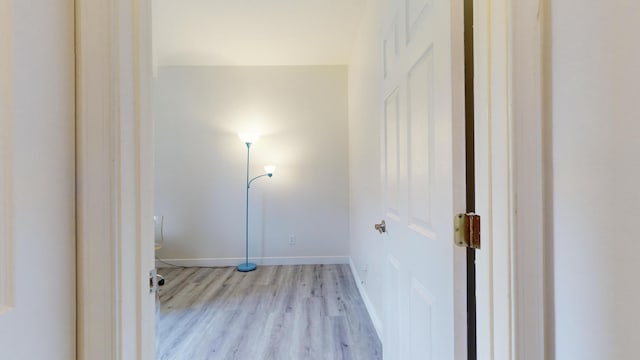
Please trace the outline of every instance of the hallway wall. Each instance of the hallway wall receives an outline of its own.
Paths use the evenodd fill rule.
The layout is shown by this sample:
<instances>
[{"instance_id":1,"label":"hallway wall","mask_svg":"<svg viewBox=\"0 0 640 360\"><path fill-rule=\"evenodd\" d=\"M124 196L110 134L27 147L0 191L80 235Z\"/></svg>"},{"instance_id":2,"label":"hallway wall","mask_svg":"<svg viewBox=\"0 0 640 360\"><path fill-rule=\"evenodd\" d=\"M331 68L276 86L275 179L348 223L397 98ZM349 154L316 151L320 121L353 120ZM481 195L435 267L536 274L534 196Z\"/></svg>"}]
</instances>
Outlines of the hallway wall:
<instances>
[{"instance_id":1,"label":"hallway wall","mask_svg":"<svg viewBox=\"0 0 640 360\"><path fill-rule=\"evenodd\" d=\"M250 257L266 258L266 263L347 262L349 218L348 206L347 87L347 70L345 66L276 66L270 67L161 67L154 85L154 109L156 150L155 189L155 214L165 216L164 247L157 253L161 258L175 260L186 265L235 265L244 256L246 147L237 136L242 132L255 132L262 135L251 148L251 176L264 173L263 166L269 164L277 165L273 178L262 178L253 183L250 193ZM292 234L296 245L289 245Z\"/></svg>"},{"instance_id":2,"label":"hallway wall","mask_svg":"<svg viewBox=\"0 0 640 360\"><path fill-rule=\"evenodd\" d=\"M350 181L350 253L356 270L355 274L361 282L362 292L379 335L382 337L382 309L384 298L383 288L384 278L384 237L374 231L373 224L378 223L383 212L382 203L382 186L380 182L381 165L380 160L383 92L381 78L382 64L380 30L387 1L371 1L363 17L360 30L353 50L351 62L349 66L349 151Z\"/></svg>"},{"instance_id":3,"label":"hallway wall","mask_svg":"<svg viewBox=\"0 0 640 360\"><path fill-rule=\"evenodd\" d=\"M640 217L640 166L638 145L640 138L640 47L636 36L640 31L640 2L619 0L606 2L587 0L577 5L568 1L550 2L550 24L547 40L551 43L547 75L551 92L548 96L550 137L547 144L553 150L549 178L552 186L547 220L551 223L549 257L552 283L549 288L553 318L548 319L550 359L637 359L638 325L640 321L640 290L637 285L637 267L640 262L640 242L638 238L637 224Z\"/></svg>"},{"instance_id":4,"label":"hallway wall","mask_svg":"<svg viewBox=\"0 0 640 360\"><path fill-rule=\"evenodd\" d=\"M13 212L13 248L15 296L13 308L0 315L0 359L30 359L67 360L76 358L76 277L75 170L75 125L74 1L14 0L1 2L0 14L0 56L7 57L13 55L12 81L7 81L5 69L0 70L0 87L10 87L0 90L2 96L13 92L13 120L12 154L13 172L0 171L0 176L13 176L13 201L0 204L12 208L1 211L2 215ZM4 111L0 111L0 117L8 114ZM6 57L0 64L7 65ZM3 227L2 235L8 234Z\"/></svg>"}]
</instances>

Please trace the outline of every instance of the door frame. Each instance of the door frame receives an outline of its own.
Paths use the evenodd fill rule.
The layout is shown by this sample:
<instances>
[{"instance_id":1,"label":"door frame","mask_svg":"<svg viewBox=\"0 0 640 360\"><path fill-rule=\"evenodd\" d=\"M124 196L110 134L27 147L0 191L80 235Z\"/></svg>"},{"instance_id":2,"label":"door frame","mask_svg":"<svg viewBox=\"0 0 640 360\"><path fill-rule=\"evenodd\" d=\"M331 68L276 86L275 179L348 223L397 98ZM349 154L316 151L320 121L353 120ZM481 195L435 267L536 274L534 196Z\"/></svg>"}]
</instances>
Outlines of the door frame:
<instances>
[{"instance_id":1,"label":"door frame","mask_svg":"<svg viewBox=\"0 0 640 360\"><path fill-rule=\"evenodd\" d=\"M545 187L546 166L549 162L548 151L544 146L547 131L544 119L543 56L544 27L547 16L544 7L544 0L533 2L513 0L474 0L475 42L475 91L476 95L475 128L476 209L483 217L482 231L483 247L477 254L477 318L478 359L541 359L548 355L548 337L552 327L545 323L549 288L546 278L545 239L548 223L544 215L548 193Z\"/></svg>"},{"instance_id":2,"label":"door frame","mask_svg":"<svg viewBox=\"0 0 640 360\"><path fill-rule=\"evenodd\" d=\"M77 215L78 359L153 359L155 351L154 319L147 309L153 306L153 297L147 293L149 270L155 266L148 255L153 248L153 223L141 221L153 216L153 150L149 90L144 91L151 78L151 0L76 0L77 114ZM491 302L477 312L488 311L488 321L494 322L496 314L508 317L508 358L539 359L545 356L545 293L544 233L548 230L543 213L547 194L544 179L548 154L542 145L547 131L543 116L542 48L544 12L538 3L513 0L476 0L476 9L486 9L490 25L500 18L496 28L480 27L492 47L498 46L504 49L489 60L498 59L508 65L506 74L480 87L476 84L476 94L492 90L486 86L501 83L508 99L505 104L507 125L501 141L507 156L492 168L505 165L508 172L498 175L511 186L502 189L492 186L505 196L502 207L489 203L493 214L500 210L507 220L500 229L507 231L510 250L505 254L510 271L507 285L511 287L508 307L502 310L495 301L495 288L479 295L488 297ZM476 77L491 73L491 68L476 63ZM466 298L458 296L456 307L466 306ZM505 344L492 338L492 351ZM477 56L490 56L488 49L475 51ZM476 136L476 170L480 160ZM486 241L482 251L493 251Z\"/></svg>"},{"instance_id":3,"label":"door frame","mask_svg":"<svg viewBox=\"0 0 640 360\"><path fill-rule=\"evenodd\" d=\"M512 149L513 159L513 244L512 255L514 291L513 295L514 333L514 357L518 359L553 359L548 346L552 328L546 324L550 309L547 302L550 287L546 277L549 272L547 252L546 235L551 222L546 217L549 201L548 180L550 160L550 151L545 145L549 135L545 118L544 47L545 40L544 36L548 15L546 11L546 0L530 1L509 0L509 8L512 19L509 25L510 71L511 119L513 127Z\"/></svg>"},{"instance_id":4,"label":"door frame","mask_svg":"<svg viewBox=\"0 0 640 360\"><path fill-rule=\"evenodd\" d=\"M152 126L149 101L151 72L150 49L150 0L76 0L76 86L77 242L77 330L77 359L155 359L155 324L154 313L155 295L149 292L149 271L155 267L153 256L153 157Z\"/></svg>"},{"instance_id":5,"label":"door frame","mask_svg":"<svg viewBox=\"0 0 640 360\"><path fill-rule=\"evenodd\" d=\"M14 56L13 35L13 5L11 1L2 1L0 5L0 53L4 54L0 58L0 315L11 310L14 306L15 294L14 242L13 229L14 208L13 201L13 134L14 115L13 110L13 93L14 89L13 74L14 70L13 61Z\"/></svg>"}]
</instances>

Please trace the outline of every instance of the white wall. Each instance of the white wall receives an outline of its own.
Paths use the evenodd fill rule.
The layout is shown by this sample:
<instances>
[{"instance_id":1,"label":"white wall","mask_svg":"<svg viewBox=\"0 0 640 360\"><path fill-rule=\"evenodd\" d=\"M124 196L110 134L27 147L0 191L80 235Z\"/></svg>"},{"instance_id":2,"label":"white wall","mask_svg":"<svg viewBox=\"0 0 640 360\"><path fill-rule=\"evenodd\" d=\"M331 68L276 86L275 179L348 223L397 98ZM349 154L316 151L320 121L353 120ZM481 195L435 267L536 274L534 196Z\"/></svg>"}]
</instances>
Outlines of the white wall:
<instances>
[{"instance_id":1,"label":"white wall","mask_svg":"<svg viewBox=\"0 0 640 360\"><path fill-rule=\"evenodd\" d=\"M381 336L380 319L384 297L383 291L384 267L383 237L374 230L374 224L379 223L383 215L380 178L381 168L380 157L382 113L382 91L381 75L382 67L380 31L385 1L371 1L363 18L359 34L357 38L349 68L349 129L350 203L350 254L356 269L356 274L362 282L363 295L370 301L369 310Z\"/></svg>"},{"instance_id":2,"label":"white wall","mask_svg":"<svg viewBox=\"0 0 640 360\"><path fill-rule=\"evenodd\" d=\"M638 359L638 325L640 321L640 290L637 277L640 252L637 224L640 217L640 166L638 146L640 142L640 48L637 37L640 32L640 2L619 0L605 2L589 0L580 2L579 6L572 2L552 1L550 9L550 84L550 122L552 154L552 192L549 218L552 222L552 239L551 255L553 259L552 309L555 316L555 330L550 333L551 346L555 345L555 359Z\"/></svg>"},{"instance_id":3,"label":"white wall","mask_svg":"<svg viewBox=\"0 0 640 360\"><path fill-rule=\"evenodd\" d=\"M13 1L14 89L14 189L15 281L16 287L15 308L0 316L0 359L37 359L66 360L75 358L75 227L74 98L74 1L45 1Z\"/></svg>"},{"instance_id":4,"label":"white wall","mask_svg":"<svg viewBox=\"0 0 640 360\"><path fill-rule=\"evenodd\" d=\"M244 256L246 147L238 138L238 132L254 131L262 135L251 148L251 176L263 173L263 165L272 163L277 166L274 177L256 180L250 190L250 257L279 258L271 262L294 262L336 260L345 261L348 254L349 218L348 206L347 89L347 71L346 66L284 67L161 67L154 88L154 106L156 153L156 214L165 216L165 244L157 255L166 259L191 259L183 264L233 265ZM295 235L295 246L289 245L290 235ZM196 259L218 259L197 262Z\"/></svg>"}]
</instances>

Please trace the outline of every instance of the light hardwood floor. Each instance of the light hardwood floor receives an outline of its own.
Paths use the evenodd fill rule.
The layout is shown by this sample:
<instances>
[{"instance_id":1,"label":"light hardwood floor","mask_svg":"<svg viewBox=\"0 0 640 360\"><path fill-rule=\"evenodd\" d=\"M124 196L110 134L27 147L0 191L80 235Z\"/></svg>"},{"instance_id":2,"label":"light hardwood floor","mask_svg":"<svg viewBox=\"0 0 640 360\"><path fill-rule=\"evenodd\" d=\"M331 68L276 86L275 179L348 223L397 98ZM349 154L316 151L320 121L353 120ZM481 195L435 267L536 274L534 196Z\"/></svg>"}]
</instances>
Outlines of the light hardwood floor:
<instances>
[{"instance_id":1,"label":"light hardwood floor","mask_svg":"<svg viewBox=\"0 0 640 360\"><path fill-rule=\"evenodd\" d=\"M298 265L294 266L259 266L257 270L247 273L237 272L234 267L214 268L185 268L163 269L159 271L166 278L166 285L159 290L160 305L158 328L158 359L169 360L241 359L288 360L328 360L351 359L371 360L382 359L381 345L361 298L348 265Z\"/></svg>"}]
</instances>

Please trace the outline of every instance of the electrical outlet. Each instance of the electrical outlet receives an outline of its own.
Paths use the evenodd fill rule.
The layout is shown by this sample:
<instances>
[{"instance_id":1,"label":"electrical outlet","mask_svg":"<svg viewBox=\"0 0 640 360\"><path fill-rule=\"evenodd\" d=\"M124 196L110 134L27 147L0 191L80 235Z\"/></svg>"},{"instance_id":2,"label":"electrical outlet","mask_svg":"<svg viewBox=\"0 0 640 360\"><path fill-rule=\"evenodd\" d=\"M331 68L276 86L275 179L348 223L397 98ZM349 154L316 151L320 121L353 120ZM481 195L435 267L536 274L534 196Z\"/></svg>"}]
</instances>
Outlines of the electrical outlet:
<instances>
[{"instance_id":1,"label":"electrical outlet","mask_svg":"<svg viewBox=\"0 0 640 360\"><path fill-rule=\"evenodd\" d=\"M369 264L363 264L360 269L361 272L360 276L361 282L360 280L361 285L366 286L367 284L367 278L369 266Z\"/></svg>"},{"instance_id":2,"label":"electrical outlet","mask_svg":"<svg viewBox=\"0 0 640 360\"><path fill-rule=\"evenodd\" d=\"M290 246L294 246L296 243L296 238L294 234L290 234L289 239L289 244Z\"/></svg>"}]
</instances>

